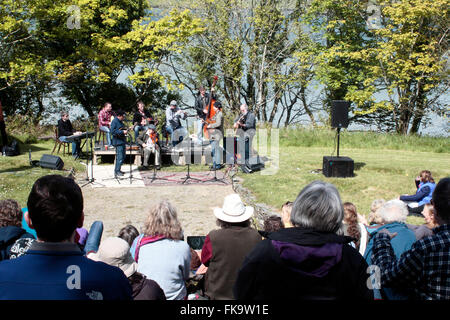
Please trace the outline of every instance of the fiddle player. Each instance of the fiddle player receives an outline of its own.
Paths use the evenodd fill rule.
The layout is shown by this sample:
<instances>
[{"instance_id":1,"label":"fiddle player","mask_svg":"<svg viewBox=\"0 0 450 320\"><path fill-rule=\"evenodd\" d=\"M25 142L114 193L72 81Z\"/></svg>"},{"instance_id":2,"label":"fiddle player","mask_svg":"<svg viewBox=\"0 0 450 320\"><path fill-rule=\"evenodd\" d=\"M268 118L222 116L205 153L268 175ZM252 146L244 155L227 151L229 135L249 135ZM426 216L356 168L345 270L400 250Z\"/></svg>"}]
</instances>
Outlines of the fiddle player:
<instances>
[{"instance_id":1,"label":"fiddle player","mask_svg":"<svg viewBox=\"0 0 450 320\"><path fill-rule=\"evenodd\" d=\"M152 124L156 125L157 124L157 120L153 118L149 111L146 109L144 104L142 101L138 101L137 104L138 109L134 114L133 118L134 132L134 137L136 142L140 131L144 130L145 131L147 130L149 125Z\"/></svg>"},{"instance_id":2,"label":"fiddle player","mask_svg":"<svg viewBox=\"0 0 450 320\"><path fill-rule=\"evenodd\" d=\"M245 143L245 164L247 164L250 157L250 152L253 138L255 134L256 130L256 119L254 113L248 110L247 104L243 103L240 107L240 112L239 116L235 119L233 127L235 129L237 129L237 135L239 135L240 150L242 150L242 143Z\"/></svg>"},{"instance_id":3,"label":"fiddle player","mask_svg":"<svg viewBox=\"0 0 450 320\"><path fill-rule=\"evenodd\" d=\"M151 153L155 153L155 166L157 170L159 170L161 161L160 154L159 136L156 130L156 125L150 124L147 129L147 130L140 133L137 139L137 143L141 146L144 154L144 159L143 166L146 170L148 167L148 161Z\"/></svg>"},{"instance_id":4,"label":"fiddle player","mask_svg":"<svg viewBox=\"0 0 450 320\"><path fill-rule=\"evenodd\" d=\"M112 148L111 137L111 131L110 127L111 123L111 118L113 114L112 110L112 106L110 102L105 102L104 106L100 111L98 115L98 126L99 130L105 132L106 134L108 148Z\"/></svg>"},{"instance_id":5,"label":"fiddle player","mask_svg":"<svg viewBox=\"0 0 450 320\"><path fill-rule=\"evenodd\" d=\"M61 118L58 122L57 128L58 134L58 139L62 142L68 142L66 137L73 135L80 135L83 133L79 131L75 131L69 119L69 113L66 111L62 111L61 114ZM76 160L80 155L81 151L80 144L81 143L80 139L76 139L72 141L72 155Z\"/></svg>"},{"instance_id":6,"label":"fiddle player","mask_svg":"<svg viewBox=\"0 0 450 320\"><path fill-rule=\"evenodd\" d=\"M111 124L111 133L113 138L112 142L116 150L116 161L115 165L114 174L115 178L117 178L124 175L124 172L121 171L121 166L125 158L126 144L126 138L128 131L126 127L123 122L125 116L125 112L121 110L118 110L114 119Z\"/></svg>"}]
</instances>

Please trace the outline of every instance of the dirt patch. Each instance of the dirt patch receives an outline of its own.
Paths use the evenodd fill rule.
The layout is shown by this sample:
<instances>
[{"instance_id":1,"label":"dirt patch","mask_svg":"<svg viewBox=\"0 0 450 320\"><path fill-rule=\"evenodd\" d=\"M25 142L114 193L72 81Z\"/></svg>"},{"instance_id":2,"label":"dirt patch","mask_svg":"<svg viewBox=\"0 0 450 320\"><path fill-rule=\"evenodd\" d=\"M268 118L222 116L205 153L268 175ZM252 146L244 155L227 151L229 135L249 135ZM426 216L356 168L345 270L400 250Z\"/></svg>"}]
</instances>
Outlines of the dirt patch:
<instances>
[{"instance_id":1,"label":"dirt patch","mask_svg":"<svg viewBox=\"0 0 450 320\"><path fill-rule=\"evenodd\" d=\"M193 235L205 235L210 231L217 228L213 211L213 207L222 207L224 196L233 193L232 186L210 185L206 186L198 185L181 185L179 186L161 186L129 188L93 188L89 186L82 188L84 199L84 210L85 216L84 227L89 230L92 223L97 220L103 221L104 226L103 239L117 235L120 229L129 224L133 224L140 232L147 215L149 206L153 203L165 199L170 200L178 210L178 218L182 225L185 237Z\"/></svg>"}]
</instances>

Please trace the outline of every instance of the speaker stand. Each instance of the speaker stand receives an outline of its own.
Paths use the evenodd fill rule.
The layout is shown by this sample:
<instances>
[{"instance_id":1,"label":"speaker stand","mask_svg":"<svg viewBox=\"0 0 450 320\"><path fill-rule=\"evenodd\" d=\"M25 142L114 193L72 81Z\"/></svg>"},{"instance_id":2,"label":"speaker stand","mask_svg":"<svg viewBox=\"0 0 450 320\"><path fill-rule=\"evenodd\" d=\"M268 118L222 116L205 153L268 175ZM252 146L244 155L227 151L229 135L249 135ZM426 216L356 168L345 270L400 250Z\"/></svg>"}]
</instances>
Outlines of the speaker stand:
<instances>
[{"instance_id":1,"label":"speaker stand","mask_svg":"<svg viewBox=\"0 0 450 320\"><path fill-rule=\"evenodd\" d=\"M339 159L339 154L340 138L340 129L342 128L338 127L337 130L337 156Z\"/></svg>"},{"instance_id":2,"label":"speaker stand","mask_svg":"<svg viewBox=\"0 0 450 320\"><path fill-rule=\"evenodd\" d=\"M90 184L96 184L104 187L106 185L96 182L95 180L93 170L93 149L92 136L88 138L87 131L86 132L86 139L89 139L89 143L86 140L87 155L86 153L87 161L87 165L86 169L87 173L87 182L80 187L83 187ZM91 169L91 177L89 180L89 173L88 175L89 167L89 159L90 157ZM89 146L90 144L90 149L89 151Z\"/></svg>"},{"instance_id":3,"label":"speaker stand","mask_svg":"<svg viewBox=\"0 0 450 320\"><path fill-rule=\"evenodd\" d=\"M190 176L190 164L187 164L187 174L185 178L182 182L182 184L184 184L189 180L199 181L202 182L202 180Z\"/></svg>"}]
</instances>

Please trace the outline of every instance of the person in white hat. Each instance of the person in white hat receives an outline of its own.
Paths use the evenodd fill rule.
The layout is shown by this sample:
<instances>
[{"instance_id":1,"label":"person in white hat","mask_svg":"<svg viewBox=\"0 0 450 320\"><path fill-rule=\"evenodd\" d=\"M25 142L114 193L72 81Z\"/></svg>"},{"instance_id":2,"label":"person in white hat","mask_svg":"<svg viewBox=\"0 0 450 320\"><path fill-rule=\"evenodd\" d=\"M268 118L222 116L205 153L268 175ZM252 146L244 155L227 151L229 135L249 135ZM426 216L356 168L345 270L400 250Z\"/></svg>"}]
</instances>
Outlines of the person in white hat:
<instances>
[{"instance_id":1,"label":"person in white hat","mask_svg":"<svg viewBox=\"0 0 450 320\"><path fill-rule=\"evenodd\" d=\"M97 252L89 255L89 258L95 261L100 261L119 268L121 269L130 282L133 291L132 295L134 300L166 300L164 292L158 284L137 271L138 265L131 256L129 244L124 240L118 237L109 237L101 243Z\"/></svg>"},{"instance_id":2,"label":"person in white hat","mask_svg":"<svg viewBox=\"0 0 450 320\"><path fill-rule=\"evenodd\" d=\"M246 255L261 241L261 237L257 230L250 227L251 221L254 211L253 207L245 206L238 194L231 194L225 197L222 208L214 208L214 214L221 229L211 231L206 237L202 252L201 259L203 264L208 267L205 282L205 294L211 299L217 300L228 299L234 299L232 289L238 273Z\"/></svg>"}]
</instances>

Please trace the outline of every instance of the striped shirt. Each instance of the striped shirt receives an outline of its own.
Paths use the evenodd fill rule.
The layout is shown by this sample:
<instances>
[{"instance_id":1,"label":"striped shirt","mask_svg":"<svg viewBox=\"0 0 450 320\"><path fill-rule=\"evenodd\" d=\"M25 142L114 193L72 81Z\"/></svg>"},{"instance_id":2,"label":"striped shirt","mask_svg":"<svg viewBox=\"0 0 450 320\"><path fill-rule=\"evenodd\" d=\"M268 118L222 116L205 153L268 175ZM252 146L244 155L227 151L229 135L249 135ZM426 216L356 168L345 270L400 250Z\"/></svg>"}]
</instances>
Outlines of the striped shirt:
<instances>
[{"instance_id":1,"label":"striped shirt","mask_svg":"<svg viewBox=\"0 0 450 320\"><path fill-rule=\"evenodd\" d=\"M397 261L390 243L390 238L387 234L378 233L374 239L372 262L380 268L381 274L381 285L389 287L399 287L408 288L414 298L424 300L446 300L450 299L450 225L447 224L433 229L434 235L426 237L414 243L410 249L402 254L398 261Z\"/></svg>"}]
</instances>

